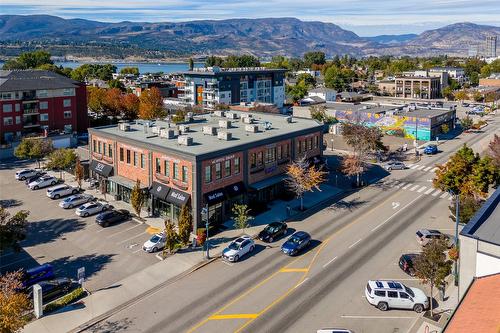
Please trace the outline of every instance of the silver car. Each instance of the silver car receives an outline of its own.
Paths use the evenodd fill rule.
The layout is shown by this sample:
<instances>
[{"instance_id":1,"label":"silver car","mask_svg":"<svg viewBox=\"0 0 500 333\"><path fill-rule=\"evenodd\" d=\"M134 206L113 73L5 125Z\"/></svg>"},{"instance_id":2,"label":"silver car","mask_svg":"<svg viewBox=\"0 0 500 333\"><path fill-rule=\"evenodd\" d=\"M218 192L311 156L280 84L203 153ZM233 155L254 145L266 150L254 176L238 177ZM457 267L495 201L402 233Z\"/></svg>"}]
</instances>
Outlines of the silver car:
<instances>
[{"instance_id":1,"label":"silver car","mask_svg":"<svg viewBox=\"0 0 500 333\"><path fill-rule=\"evenodd\" d=\"M104 202L96 201L97 202L92 202L86 203L77 208L75 212L77 216L86 217L102 212L103 212L111 208L110 205Z\"/></svg>"},{"instance_id":2,"label":"silver car","mask_svg":"<svg viewBox=\"0 0 500 333\"><path fill-rule=\"evenodd\" d=\"M26 180L26 179L34 176L38 176L42 175L42 171L38 170L30 169L23 169L16 172L15 177L18 180Z\"/></svg>"},{"instance_id":3,"label":"silver car","mask_svg":"<svg viewBox=\"0 0 500 333\"><path fill-rule=\"evenodd\" d=\"M54 186L58 183L58 179L56 177L48 175L45 175L28 184L29 188L32 190L38 190L38 189L50 186Z\"/></svg>"},{"instance_id":4,"label":"silver car","mask_svg":"<svg viewBox=\"0 0 500 333\"><path fill-rule=\"evenodd\" d=\"M384 168L389 171L394 170L403 170L407 168L406 166L403 162L395 161L390 161L384 165Z\"/></svg>"},{"instance_id":5,"label":"silver car","mask_svg":"<svg viewBox=\"0 0 500 333\"><path fill-rule=\"evenodd\" d=\"M59 203L59 207L66 209L70 209L81 205L91 201L94 200L94 197L90 195L86 194L75 194L63 200Z\"/></svg>"},{"instance_id":6,"label":"silver car","mask_svg":"<svg viewBox=\"0 0 500 333\"><path fill-rule=\"evenodd\" d=\"M54 199L58 199L65 196L74 194L73 195L78 193L78 189L69 185L65 184L61 184L51 188L47 189L46 194L49 198Z\"/></svg>"}]
</instances>

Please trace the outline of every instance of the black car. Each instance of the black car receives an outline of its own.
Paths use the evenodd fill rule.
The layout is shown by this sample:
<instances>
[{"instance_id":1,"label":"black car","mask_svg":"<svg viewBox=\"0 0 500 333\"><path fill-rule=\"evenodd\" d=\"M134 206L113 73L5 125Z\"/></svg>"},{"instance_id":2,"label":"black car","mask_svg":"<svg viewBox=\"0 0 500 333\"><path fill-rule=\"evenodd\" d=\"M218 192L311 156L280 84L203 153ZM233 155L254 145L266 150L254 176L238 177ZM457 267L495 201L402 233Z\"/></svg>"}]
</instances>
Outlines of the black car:
<instances>
[{"instance_id":1,"label":"black car","mask_svg":"<svg viewBox=\"0 0 500 333\"><path fill-rule=\"evenodd\" d=\"M27 185L32 182L45 175L46 175L46 172L40 172L40 174L38 174L38 175L27 178L26 177L25 184Z\"/></svg>"},{"instance_id":2,"label":"black car","mask_svg":"<svg viewBox=\"0 0 500 333\"><path fill-rule=\"evenodd\" d=\"M418 254L404 254L400 257L399 262L399 266L403 271L411 276L415 276L415 270L414 268L415 260L418 256Z\"/></svg>"},{"instance_id":3,"label":"black car","mask_svg":"<svg viewBox=\"0 0 500 333\"><path fill-rule=\"evenodd\" d=\"M112 224L126 220L131 217L129 211L122 209L119 210L111 210L100 213L96 218L96 223L101 226L106 227Z\"/></svg>"},{"instance_id":4,"label":"black car","mask_svg":"<svg viewBox=\"0 0 500 333\"><path fill-rule=\"evenodd\" d=\"M263 241L268 242L272 242L280 237L284 236L286 233L287 227L286 223L282 222L273 222L268 225L259 233L258 238Z\"/></svg>"},{"instance_id":5,"label":"black car","mask_svg":"<svg viewBox=\"0 0 500 333\"><path fill-rule=\"evenodd\" d=\"M48 301L53 300L68 293L72 287L72 283L71 279L67 278L55 278L57 279L42 281L38 282L42 289L42 301L43 303ZM33 297L33 286L29 290L29 296L31 300Z\"/></svg>"}]
</instances>

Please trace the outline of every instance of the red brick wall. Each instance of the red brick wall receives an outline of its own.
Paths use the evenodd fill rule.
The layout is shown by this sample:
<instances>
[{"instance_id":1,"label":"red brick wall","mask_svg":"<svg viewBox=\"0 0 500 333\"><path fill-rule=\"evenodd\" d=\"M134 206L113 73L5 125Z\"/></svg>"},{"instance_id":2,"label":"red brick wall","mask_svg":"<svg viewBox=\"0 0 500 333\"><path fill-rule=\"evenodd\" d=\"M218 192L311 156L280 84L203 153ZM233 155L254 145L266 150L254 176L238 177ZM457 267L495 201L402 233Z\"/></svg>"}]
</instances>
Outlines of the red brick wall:
<instances>
[{"instance_id":1,"label":"red brick wall","mask_svg":"<svg viewBox=\"0 0 500 333\"><path fill-rule=\"evenodd\" d=\"M321 155L322 136L320 132L314 133L298 137L294 139L295 145L295 158L301 157L305 155L308 158L315 156ZM300 151L299 146L300 142L306 142L306 151ZM313 143L310 143L311 150L308 145L311 138ZM317 145L315 149L315 142L317 142Z\"/></svg>"},{"instance_id":2,"label":"red brick wall","mask_svg":"<svg viewBox=\"0 0 500 333\"><path fill-rule=\"evenodd\" d=\"M288 164L287 160L290 161L292 148L292 141L289 139L274 143L269 145L261 146L248 150L248 183L251 184L276 175L284 173ZM276 161L271 163L266 164L265 157L267 148L277 147L281 145L283 148L283 160L277 161L278 157L276 152ZM258 152L262 152L263 156L263 160L264 164L262 166L258 166L252 170L251 165L251 157L254 152L258 156ZM286 144L288 144L288 158L285 157Z\"/></svg>"},{"instance_id":3,"label":"red brick wall","mask_svg":"<svg viewBox=\"0 0 500 333\"><path fill-rule=\"evenodd\" d=\"M141 184L148 186L150 186L149 179L149 152L148 150L121 143L117 143L117 148L115 154L116 154L117 166L115 169L115 174L129 179L133 181L140 180ZM144 168L141 168L141 154L144 154L145 160ZM123 161L120 161L120 148L123 148ZM130 163L127 163L127 150L130 150ZM137 162L134 167L134 152L138 153L137 154Z\"/></svg>"},{"instance_id":4,"label":"red brick wall","mask_svg":"<svg viewBox=\"0 0 500 333\"><path fill-rule=\"evenodd\" d=\"M243 156L244 156L243 152L239 152L232 154L228 155L219 157L213 159L202 161L202 166L201 170L202 174L202 186L201 186L203 194L211 191L219 189L224 187L238 182L243 181ZM205 167L212 164L212 180L210 183L206 183L205 171ZM215 168L215 164L219 162L221 163L222 177L221 179L216 179ZM227 176L225 173L225 160L231 160L231 175ZM235 174L234 158L238 158L239 156L240 162L240 170L239 174Z\"/></svg>"},{"instance_id":5,"label":"red brick wall","mask_svg":"<svg viewBox=\"0 0 500 333\"><path fill-rule=\"evenodd\" d=\"M89 126L89 122L87 104L87 92L86 87L83 83L77 88L75 89L76 95L76 110L77 116L76 114L77 123L76 130L79 132L85 132Z\"/></svg>"},{"instance_id":6,"label":"red brick wall","mask_svg":"<svg viewBox=\"0 0 500 333\"><path fill-rule=\"evenodd\" d=\"M0 142L3 142L4 138L4 132L13 132L14 136L16 131L22 131L23 127L22 122L22 114L23 116L22 107L22 103L20 100L16 101L12 100L4 101L0 100ZM4 113L3 110L3 105L8 105L8 104L12 105L12 112ZM4 125L4 117L12 117L13 125ZM16 116L21 116L21 124L16 124ZM15 104L20 104L20 111L18 112L15 111Z\"/></svg>"},{"instance_id":7,"label":"red brick wall","mask_svg":"<svg viewBox=\"0 0 500 333\"><path fill-rule=\"evenodd\" d=\"M93 135L90 142L89 143L89 149L92 155L92 158L97 160L101 160L106 163L112 165L114 164L114 159L116 155L117 151L116 153L114 145L114 140L98 137L94 135ZM112 155L112 157L109 157L109 144L111 144L113 150ZM98 142L101 142L101 153L98 152ZM93 143L95 139L96 143L96 148L94 152L94 148ZM104 150L103 145L106 144L106 154L104 154Z\"/></svg>"},{"instance_id":8,"label":"red brick wall","mask_svg":"<svg viewBox=\"0 0 500 333\"><path fill-rule=\"evenodd\" d=\"M156 152L153 152L152 155L153 180L166 184L170 187L192 194L193 180L193 164L189 161L183 160L179 158L174 156ZM187 183L182 183L182 167L186 165L188 175L187 179ZM179 169L178 175L179 180L174 180L174 171L173 166L174 162L179 164ZM164 174L164 161L167 161L170 171L170 176L166 177ZM160 158L161 174L156 174L156 158Z\"/></svg>"}]
</instances>

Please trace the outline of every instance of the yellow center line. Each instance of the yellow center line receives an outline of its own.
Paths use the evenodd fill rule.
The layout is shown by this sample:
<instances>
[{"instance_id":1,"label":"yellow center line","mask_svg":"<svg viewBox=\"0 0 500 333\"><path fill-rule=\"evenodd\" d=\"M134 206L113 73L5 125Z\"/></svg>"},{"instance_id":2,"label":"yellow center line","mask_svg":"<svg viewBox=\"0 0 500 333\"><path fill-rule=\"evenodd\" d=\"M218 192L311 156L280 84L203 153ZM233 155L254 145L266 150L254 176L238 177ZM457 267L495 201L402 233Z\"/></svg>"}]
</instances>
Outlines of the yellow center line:
<instances>
[{"instance_id":1,"label":"yellow center line","mask_svg":"<svg viewBox=\"0 0 500 333\"><path fill-rule=\"evenodd\" d=\"M307 268L283 268L279 271L283 273L292 272L308 272L309 269Z\"/></svg>"},{"instance_id":2,"label":"yellow center line","mask_svg":"<svg viewBox=\"0 0 500 333\"><path fill-rule=\"evenodd\" d=\"M257 314L227 314L223 315L214 315L208 318L211 320L215 320L234 319L253 319L257 317L259 315Z\"/></svg>"}]
</instances>

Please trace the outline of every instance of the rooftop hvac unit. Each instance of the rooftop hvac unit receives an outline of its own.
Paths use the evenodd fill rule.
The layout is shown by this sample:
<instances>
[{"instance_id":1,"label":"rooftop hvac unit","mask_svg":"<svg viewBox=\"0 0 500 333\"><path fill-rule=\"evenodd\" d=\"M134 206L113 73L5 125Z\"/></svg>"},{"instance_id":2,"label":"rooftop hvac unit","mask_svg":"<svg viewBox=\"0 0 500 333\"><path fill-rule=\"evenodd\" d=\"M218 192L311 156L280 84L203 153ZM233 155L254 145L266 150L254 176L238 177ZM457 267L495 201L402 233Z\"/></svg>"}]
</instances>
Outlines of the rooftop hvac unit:
<instances>
[{"instance_id":1,"label":"rooftop hvac unit","mask_svg":"<svg viewBox=\"0 0 500 333\"><path fill-rule=\"evenodd\" d=\"M245 131L248 132L254 133L258 132L258 126L256 125L246 125L245 127Z\"/></svg>"},{"instance_id":2,"label":"rooftop hvac unit","mask_svg":"<svg viewBox=\"0 0 500 333\"><path fill-rule=\"evenodd\" d=\"M222 117L224 117L225 113L226 112L219 110L215 110L217 111L214 111L215 116Z\"/></svg>"},{"instance_id":3,"label":"rooftop hvac unit","mask_svg":"<svg viewBox=\"0 0 500 333\"><path fill-rule=\"evenodd\" d=\"M238 115L235 113L228 112L227 114L226 112L226 118L230 119L234 119L233 120L238 118Z\"/></svg>"},{"instance_id":4,"label":"rooftop hvac unit","mask_svg":"<svg viewBox=\"0 0 500 333\"><path fill-rule=\"evenodd\" d=\"M231 121L227 120L219 120L219 127L222 128L230 128L231 126Z\"/></svg>"},{"instance_id":5,"label":"rooftop hvac unit","mask_svg":"<svg viewBox=\"0 0 500 333\"><path fill-rule=\"evenodd\" d=\"M217 128L213 126L203 126L202 131L203 134L208 135L217 135Z\"/></svg>"},{"instance_id":6,"label":"rooftop hvac unit","mask_svg":"<svg viewBox=\"0 0 500 333\"><path fill-rule=\"evenodd\" d=\"M267 120L264 124L265 131L266 130L271 130L272 128L272 124L271 122L267 122Z\"/></svg>"},{"instance_id":7,"label":"rooftop hvac unit","mask_svg":"<svg viewBox=\"0 0 500 333\"><path fill-rule=\"evenodd\" d=\"M189 136L185 135L182 135L178 137L178 144L188 146L192 145L193 141L193 138Z\"/></svg>"},{"instance_id":8,"label":"rooftop hvac unit","mask_svg":"<svg viewBox=\"0 0 500 333\"><path fill-rule=\"evenodd\" d=\"M171 139L175 137L175 131L172 129L161 129L160 132L160 137L162 138Z\"/></svg>"},{"instance_id":9,"label":"rooftop hvac unit","mask_svg":"<svg viewBox=\"0 0 500 333\"><path fill-rule=\"evenodd\" d=\"M179 125L179 130L183 133L189 132L190 130L190 126L188 125L183 124Z\"/></svg>"},{"instance_id":10,"label":"rooftop hvac unit","mask_svg":"<svg viewBox=\"0 0 500 333\"><path fill-rule=\"evenodd\" d=\"M253 119L251 117L247 116L243 118L242 119L245 124L251 124L253 123Z\"/></svg>"},{"instance_id":11,"label":"rooftop hvac unit","mask_svg":"<svg viewBox=\"0 0 500 333\"><path fill-rule=\"evenodd\" d=\"M293 121L293 117L292 116L288 116L285 118L287 123L292 123Z\"/></svg>"},{"instance_id":12,"label":"rooftop hvac unit","mask_svg":"<svg viewBox=\"0 0 500 333\"><path fill-rule=\"evenodd\" d=\"M130 129L130 125L127 123L120 123L119 126L119 130L124 131L129 131Z\"/></svg>"},{"instance_id":13,"label":"rooftop hvac unit","mask_svg":"<svg viewBox=\"0 0 500 333\"><path fill-rule=\"evenodd\" d=\"M232 133L228 132L219 131L217 135L218 139L228 141L232 139Z\"/></svg>"}]
</instances>

